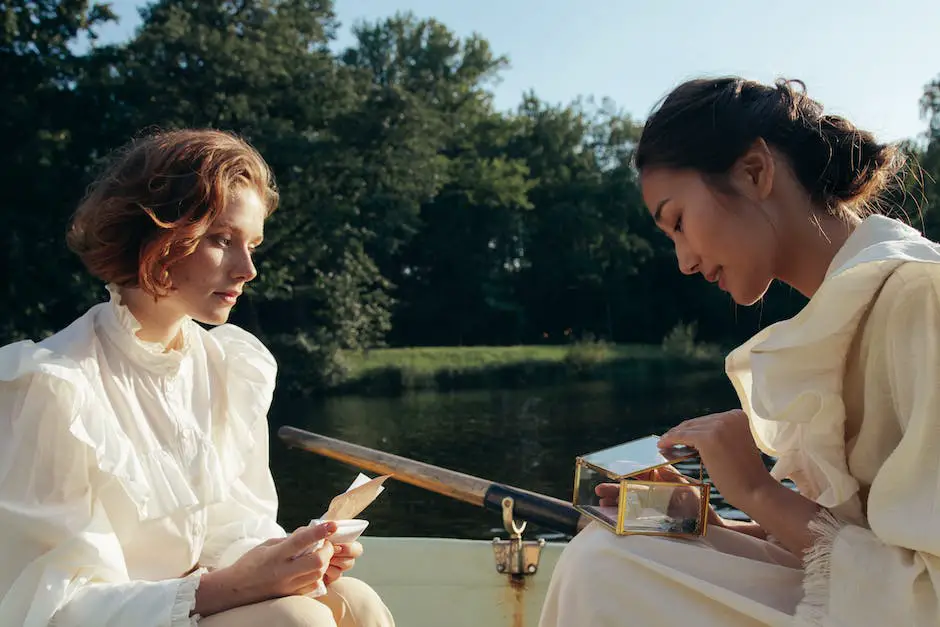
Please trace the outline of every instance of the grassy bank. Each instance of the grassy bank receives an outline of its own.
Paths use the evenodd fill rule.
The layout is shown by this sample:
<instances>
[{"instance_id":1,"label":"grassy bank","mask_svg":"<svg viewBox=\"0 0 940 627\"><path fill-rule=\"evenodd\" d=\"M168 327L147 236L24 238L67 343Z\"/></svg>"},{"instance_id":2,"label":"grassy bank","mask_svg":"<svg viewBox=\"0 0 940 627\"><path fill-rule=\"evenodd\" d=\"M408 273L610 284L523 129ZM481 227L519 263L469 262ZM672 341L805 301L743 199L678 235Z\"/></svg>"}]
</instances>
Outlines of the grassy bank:
<instances>
[{"instance_id":1,"label":"grassy bank","mask_svg":"<svg viewBox=\"0 0 940 627\"><path fill-rule=\"evenodd\" d=\"M721 362L721 354L714 350L670 351L656 345L614 345L597 342L584 342L561 346L456 347L430 347L379 349L361 353L345 353L342 358L348 370L342 382L333 387L332 393L394 394L409 390L428 389L446 390L485 387L519 387L554 384L582 380L636 378L646 376L660 376L667 371L718 366Z\"/></svg>"}]
</instances>

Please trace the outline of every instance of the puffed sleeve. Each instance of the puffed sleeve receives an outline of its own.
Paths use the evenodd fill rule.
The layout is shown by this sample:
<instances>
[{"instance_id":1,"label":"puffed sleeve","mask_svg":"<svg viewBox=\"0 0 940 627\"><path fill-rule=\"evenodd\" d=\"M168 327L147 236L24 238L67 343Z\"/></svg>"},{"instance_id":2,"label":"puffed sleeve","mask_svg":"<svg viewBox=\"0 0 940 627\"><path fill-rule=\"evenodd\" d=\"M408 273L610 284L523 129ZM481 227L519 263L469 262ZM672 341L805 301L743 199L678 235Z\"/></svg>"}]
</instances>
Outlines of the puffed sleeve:
<instances>
[{"instance_id":1,"label":"puffed sleeve","mask_svg":"<svg viewBox=\"0 0 940 627\"><path fill-rule=\"evenodd\" d=\"M208 512L207 538L200 560L202 565L212 568L228 566L236 561L247 551L268 539L284 537L287 533L277 522L278 497L269 466L269 437L267 416L274 390L277 368L273 356L256 337L234 325L223 325L212 330L211 335L219 344L224 361L225 385L227 392L226 425L219 443L220 455L235 469L228 499L210 506Z\"/></svg>"},{"instance_id":2,"label":"puffed sleeve","mask_svg":"<svg viewBox=\"0 0 940 627\"><path fill-rule=\"evenodd\" d=\"M940 268L925 263L920 269L899 273L901 286L881 295L892 303L884 324L879 320L873 336L873 363L866 365L868 385L879 379L888 383L883 389L890 394L894 415L883 419L898 420L902 434L900 442L876 473L868 497L868 529L844 523L826 512L810 526L818 536L806 560L806 596L798 612L799 624L830 626L873 625L937 626L940 609Z\"/></svg>"},{"instance_id":3,"label":"puffed sleeve","mask_svg":"<svg viewBox=\"0 0 940 627\"><path fill-rule=\"evenodd\" d=\"M95 402L88 390L81 385L81 374L67 364L31 367L35 346L26 342L0 348L0 530L0 625L77 627L88 625L104 626L179 627L196 624L189 615L194 605L199 573L183 579L151 582L129 580L120 545L102 505L96 498L96 482L105 480L98 472L94 444L83 429L81 417L94 410Z\"/></svg>"}]
</instances>

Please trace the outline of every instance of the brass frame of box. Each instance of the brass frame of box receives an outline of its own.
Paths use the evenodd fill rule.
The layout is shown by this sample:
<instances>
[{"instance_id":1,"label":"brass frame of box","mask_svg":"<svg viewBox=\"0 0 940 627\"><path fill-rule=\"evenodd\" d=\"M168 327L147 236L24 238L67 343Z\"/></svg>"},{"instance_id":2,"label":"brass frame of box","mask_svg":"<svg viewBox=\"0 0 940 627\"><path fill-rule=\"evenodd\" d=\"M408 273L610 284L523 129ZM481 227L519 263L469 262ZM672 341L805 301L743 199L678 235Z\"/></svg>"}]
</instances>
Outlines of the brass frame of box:
<instances>
[{"instance_id":1,"label":"brass frame of box","mask_svg":"<svg viewBox=\"0 0 940 627\"><path fill-rule=\"evenodd\" d=\"M708 520L708 512L710 503L711 485L704 480L703 467L699 463L699 476L698 481L687 476L688 484L673 482L635 480L630 478L650 471L668 466L679 461L686 461L696 458L698 454L690 453L689 455L674 459L667 462L624 475L611 475L610 471L584 460L585 455L576 457L576 464L572 504L579 511L600 523L617 535L642 535L672 537L697 537L705 534ZM699 513L701 524L697 532L639 531L623 531L623 526L627 503L627 490L624 485L628 482L637 485L680 487L684 485L701 488ZM595 514L578 503L578 494L582 467L586 467L620 485L618 497L617 518L616 526L612 526L608 521Z\"/></svg>"}]
</instances>

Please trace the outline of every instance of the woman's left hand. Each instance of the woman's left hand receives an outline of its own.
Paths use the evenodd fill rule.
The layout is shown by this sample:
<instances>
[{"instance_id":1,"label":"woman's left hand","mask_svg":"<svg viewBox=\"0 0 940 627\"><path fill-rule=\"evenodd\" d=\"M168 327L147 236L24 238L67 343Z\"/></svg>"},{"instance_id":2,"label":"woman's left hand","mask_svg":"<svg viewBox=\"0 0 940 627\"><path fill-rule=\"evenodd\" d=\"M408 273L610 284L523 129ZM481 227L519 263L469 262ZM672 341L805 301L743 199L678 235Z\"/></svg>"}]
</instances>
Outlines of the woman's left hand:
<instances>
[{"instance_id":1,"label":"woman's left hand","mask_svg":"<svg viewBox=\"0 0 940 627\"><path fill-rule=\"evenodd\" d=\"M747 415L741 410L737 409L688 420L675 427L662 436L659 443L661 449L681 444L696 449L711 481L727 502L746 513L749 506L762 490L777 484L766 468L751 433Z\"/></svg>"},{"instance_id":2,"label":"woman's left hand","mask_svg":"<svg viewBox=\"0 0 940 627\"><path fill-rule=\"evenodd\" d=\"M343 544L336 544L334 547L334 553L329 565L324 576L325 585L329 585L341 577L343 573L353 568L356 559L362 555L363 551L362 545L358 542Z\"/></svg>"}]
</instances>

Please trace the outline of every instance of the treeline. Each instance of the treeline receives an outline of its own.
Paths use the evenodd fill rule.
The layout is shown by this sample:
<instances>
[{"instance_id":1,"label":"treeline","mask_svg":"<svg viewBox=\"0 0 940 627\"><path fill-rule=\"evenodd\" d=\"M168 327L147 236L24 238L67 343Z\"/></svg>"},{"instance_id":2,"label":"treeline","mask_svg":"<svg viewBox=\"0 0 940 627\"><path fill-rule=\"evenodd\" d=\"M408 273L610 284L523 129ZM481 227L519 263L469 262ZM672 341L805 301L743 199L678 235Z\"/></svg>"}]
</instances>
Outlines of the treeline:
<instances>
[{"instance_id":1,"label":"treeline","mask_svg":"<svg viewBox=\"0 0 940 627\"><path fill-rule=\"evenodd\" d=\"M112 15L106 6L80 1L0 1L0 169L4 223L0 233L0 341L40 337L64 326L103 294L63 246L66 222L107 153L134 135L152 128L213 127L239 132L260 149L276 173L282 199L259 256L260 276L234 320L262 335L290 362L307 366L309 375L322 382L341 375L340 350L381 346L563 343L589 335L617 342L660 342L677 324L696 322L702 340L732 344L802 306L802 296L776 286L761 307L743 309L702 281L679 274L669 242L655 230L643 206L629 158L641 124L608 101L551 105L528 93L512 113L495 110L490 86L507 64L481 37L459 38L442 23L403 14L355 28L355 45L337 54L331 47L337 27L330 0L161 0L144 9L142 25L129 42L77 52ZM912 184L908 210L923 212L931 224L938 191L929 173L940 174L940 87L928 85L922 104L930 122L929 143L909 145L929 175Z\"/></svg>"}]
</instances>

